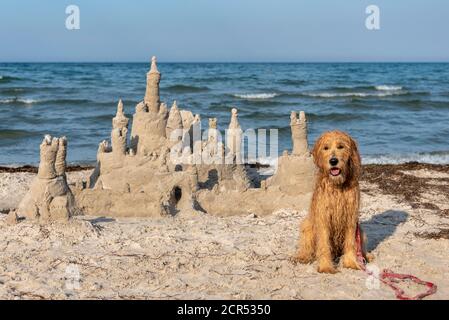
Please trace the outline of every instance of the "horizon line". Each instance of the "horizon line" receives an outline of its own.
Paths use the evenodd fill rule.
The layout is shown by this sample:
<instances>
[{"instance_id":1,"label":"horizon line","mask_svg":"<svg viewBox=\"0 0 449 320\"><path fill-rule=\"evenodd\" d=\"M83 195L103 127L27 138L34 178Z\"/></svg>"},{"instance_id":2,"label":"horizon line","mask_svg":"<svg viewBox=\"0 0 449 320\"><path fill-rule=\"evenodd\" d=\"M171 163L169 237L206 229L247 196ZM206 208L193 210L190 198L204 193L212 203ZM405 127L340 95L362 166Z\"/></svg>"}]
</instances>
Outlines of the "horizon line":
<instances>
[{"instance_id":1,"label":"horizon line","mask_svg":"<svg viewBox=\"0 0 449 320\"><path fill-rule=\"evenodd\" d=\"M215 64L316 64L323 63L321 64L352 63L359 63L363 64L376 63L386 63L384 64L403 63L405 64L410 63L449 63L449 60L437 60L433 61L425 60L421 61L417 60L403 61L396 61L392 60L378 61L375 60L371 61L346 61L342 60L330 61L332 60L326 61L243 61L193 61L159 61L158 59L158 64L162 63L181 64L206 64L210 63ZM65 63L69 64L82 63L90 64L99 63L125 63L129 64L133 63L138 64L151 63L151 58L147 61L94 61L96 60L90 61L0 61L0 64L9 64L36 63L34 64L43 63L41 64L50 63L55 63L53 64L61 63L61 64Z\"/></svg>"}]
</instances>

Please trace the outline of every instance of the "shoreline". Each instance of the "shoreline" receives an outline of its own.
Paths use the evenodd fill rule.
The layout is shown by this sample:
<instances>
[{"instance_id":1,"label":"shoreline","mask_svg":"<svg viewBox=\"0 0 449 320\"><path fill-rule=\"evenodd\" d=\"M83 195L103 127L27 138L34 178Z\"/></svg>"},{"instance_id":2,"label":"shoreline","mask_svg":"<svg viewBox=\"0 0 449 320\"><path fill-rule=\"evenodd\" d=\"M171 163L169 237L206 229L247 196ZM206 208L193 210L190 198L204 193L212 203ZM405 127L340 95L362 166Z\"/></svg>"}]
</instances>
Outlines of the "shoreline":
<instances>
[{"instance_id":1,"label":"shoreline","mask_svg":"<svg viewBox=\"0 0 449 320\"><path fill-rule=\"evenodd\" d=\"M447 208L438 203L441 197L449 197L449 164L434 164L414 162L399 164L364 164L360 181L362 193L370 193L368 186L375 187L377 193L387 196L391 196L414 209L424 209L433 210L449 216L449 200ZM38 167L30 165L15 167L0 166L0 213L7 213L10 209L14 209L27 190L34 176L38 172ZM88 179L90 172L96 167L89 165L77 165L67 165L69 184L73 187L77 182ZM260 180L268 178L257 171L271 166L258 163L245 165L256 188L260 187ZM432 198L429 194L438 195Z\"/></svg>"},{"instance_id":2,"label":"shoreline","mask_svg":"<svg viewBox=\"0 0 449 320\"><path fill-rule=\"evenodd\" d=\"M369 170L374 167L399 167L405 169L419 169L428 168L433 170L442 171L449 171L449 164L440 164L424 162L414 161L398 163L372 163L362 164L362 167ZM37 173L38 167L37 165L22 164L18 165L0 165L0 173L7 173L26 172ZM87 163L81 163L67 164L66 171L71 172L94 169L95 167L95 161L91 164ZM257 162L258 163L252 164L245 163L245 166L248 166L252 168L267 168L271 165Z\"/></svg>"}]
</instances>

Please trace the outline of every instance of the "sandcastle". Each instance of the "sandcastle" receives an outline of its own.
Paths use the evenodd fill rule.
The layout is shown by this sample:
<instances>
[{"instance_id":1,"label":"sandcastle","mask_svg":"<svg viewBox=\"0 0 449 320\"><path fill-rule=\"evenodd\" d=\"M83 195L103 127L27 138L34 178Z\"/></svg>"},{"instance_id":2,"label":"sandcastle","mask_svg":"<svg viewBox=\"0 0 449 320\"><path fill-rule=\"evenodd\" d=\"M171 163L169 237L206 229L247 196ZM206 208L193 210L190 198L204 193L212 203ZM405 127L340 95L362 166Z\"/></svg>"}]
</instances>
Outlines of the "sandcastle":
<instances>
[{"instance_id":1,"label":"sandcastle","mask_svg":"<svg viewBox=\"0 0 449 320\"><path fill-rule=\"evenodd\" d=\"M40 163L37 176L32 183L30 189L19 205L16 214L20 217L24 217L29 219L48 220L68 220L70 216L76 214L77 210L74 197L67 183L65 171L66 165L67 141L65 137L57 138L46 134L40 146Z\"/></svg>"},{"instance_id":2,"label":"sandcastle","mask_svg":"<svg viewBox=\"0 0 449 320\"><path fill-rule=\"evenodd\" d=\"M23 201L23 206L18 212L24 216L71 216L74 207L72 196L76 201L76 208L85 214L107 216L140 216L145 217L167 215L175 215L180 212L201 212L217 215L245 214L250 213L266 214L282 208L303 209L309 205L313 184L314 166L307 144L307 126L304 112L291 114L291 124L293 151L289 154L286 150L278 160L278 170L271 178L254 183L250 178L242 156L242 130L238 120L238 110L232 107L230 122L226 134L226 144L219 140L218 122L216 118L210 118L206 141L202 140L200 116L179 108L175 100L170 109L161 101L159 86L161 75L157 67L156 58L153 56L150 70L147 74L147 83L144 99L136 105L130 132L128 127L130 122L125 114L122 101L118 101L117 112L112 121L111 140L99 143L96 166L89 180L69 190L58 161L65 153L65 141L46 138L41 146L41 164L35 186ZM47 186L51 179L58 179L58 192ZM48 163L48 157L52 158L56 155L55 170L50 170L52 160ZM47 205L47 197L52 199Z\"/></svg>"}]
</instances>

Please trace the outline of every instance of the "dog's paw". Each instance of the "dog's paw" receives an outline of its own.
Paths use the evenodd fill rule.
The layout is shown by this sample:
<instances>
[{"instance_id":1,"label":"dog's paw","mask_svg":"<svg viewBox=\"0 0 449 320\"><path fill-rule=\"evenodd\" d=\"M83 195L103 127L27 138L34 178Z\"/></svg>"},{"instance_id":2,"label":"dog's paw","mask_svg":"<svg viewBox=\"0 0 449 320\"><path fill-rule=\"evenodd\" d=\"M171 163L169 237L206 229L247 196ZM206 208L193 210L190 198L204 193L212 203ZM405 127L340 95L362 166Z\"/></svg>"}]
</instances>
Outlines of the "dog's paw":
<instances>
[{"instance_id":1,"label":"dog's paw","mask_svg":"<svg viewBox=\"0 0 449 320\"><path fill-rule=\"evenodd\" d=\"M375 258L373 254L371 253L366 253L365 256L365 258L368 263L374 261Z\"/></svg>"},{"instance_id":2,"label":"dog's paw","mask_svg":"<svg viewBox=\"0 0 449 320\"><path fill-rule=\"evenodd\" d=\"M361 270L362 269L355 255L344 255L342 258L342 264L344 268L348 268L357 270Z\"/></svg>"},{"instance_id":3,"label":"dog's paw","mask_svg":"<svg viewBox=\"0 0 449 320\"><path fill-rule=\"evenodd\" d=\"M338 270L334 267L332 263L324 262L326 263L319 263L319 265L317 271L320 273L325 273L334 274L338 272Z\"/></svg>"}]
</instances>

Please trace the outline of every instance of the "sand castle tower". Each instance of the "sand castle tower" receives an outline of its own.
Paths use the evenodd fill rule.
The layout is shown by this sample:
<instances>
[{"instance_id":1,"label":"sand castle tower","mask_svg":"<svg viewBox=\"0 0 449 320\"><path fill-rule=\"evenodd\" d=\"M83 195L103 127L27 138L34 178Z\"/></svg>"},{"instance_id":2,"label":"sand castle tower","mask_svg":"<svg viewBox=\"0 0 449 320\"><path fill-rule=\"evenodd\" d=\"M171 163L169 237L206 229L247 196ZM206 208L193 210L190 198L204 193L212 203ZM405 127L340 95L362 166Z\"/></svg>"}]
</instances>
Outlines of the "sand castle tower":
<instances>
[{"instance_id":1,"label":"sand castle tower","mask_svg":"<svg viewBox=\"0 0 449 320\"><path fill-rule=\"evenodd\" d=\"M40 162L37 176L33 181L29 190L19 205L17 211L17 216L31 219L48 220L66 220L77 212L73 195L67 183L65 174L66 166L67 140L65 137L57 138L46 134L40 146Z\"/></svg>"},{"instance_id":2,"label":"sand castle tower","mask_svg":"<svg viewBox=\"0 0 449 320\"><path fill-rule=\"evenodd\" d=\"M159 89L159 84L161 77L161 75L157 68L156 57L153 56L150 70L147 74L147 83L145 96L143 101L137 104L135 113L133 117L133 121L131 133L130 146L134 153L144 155L154 153L163 146L166 141L166 127L169 114L166 104L160 102Z\"/></svg>"},{"instance_id":3,"label":"sand castle tower","mask_svg":"<svg viewBox=\"0 0 449 320\"><path fill-rule=\"evenodd\" d=\"M124 112L124 108L122 100L120 99L117 106L117 110L116 115L113 119L112 121L113 129L119 128L118 129L128 128L129 119L125 116Z\"/></svg>"},{"instance_id":4,"label":"sand castle tower","mask_svg":"<svg viewBox=\"0 0 449 320\"><path fill-rule=\"evenodd\" d=\"M222 156L221 153L221 146L219 149L219 132L217 128L217 118L209 118L209 127L207 133L207 141L205 144L205 149L204 151L206 152L205 156L212 159L217 156Z\"/></svg>"},{"instance_id":5,"label":"sand castle tower","mask_svg":"<svg viewBox=\"0 0 449 320\"><path fill-rule=\"evenodd\" d=\"M120 99L117 107L117 111L116 115L112 121L113 128L111 134L111 140L114 166L121 166L125 155L127 151L127 140L128 126L129 120L124 113L122 100Z\"/></svg>"},{"instance_id":6,"label":"sand castle tower","mask_svg":"<svg viewBox=\"0 0 449 320\"><path fill-rule=\"evenodd\" d=\"M242 163L241 154L242 130L239 123L238 118L238 111L236 108L232 108L231 113L231 118L229 126L227 132L227 141L226 145L228 149L228 153L227 158L233 159L235 158L236 163Z\"/></svg>"},{"instance_id":7,"label":"sand castle tower","mask_svg":"<svg viewBox=\"0 0 449 320\"><path fill-rule=\"evenodd\" d=\"M166 131L166 135L167 139L172 140L171 138L175 138L176 137L171 137L172 132L176 130L175 134L177 135L177 137L174 141L178 140L182 138L183 123L181 114L177 106L177 104L176 100L175 100L170 110L167 122Z\"/></svg>"},{"instance_id":8,"label":"sand castle tower","mask_svg":"<svg viewBox=\"0 0 449 320\"><path fill-rule=\"evenodd\" d=\"M147 74L147 78L146 91L144 99L144 103L148 106L149 111L154 112L158 112L160 104L159 88L160 78L161 80L161 75L157 68L156 59L153 55L151 62L151 66L150 70Z\"/></svg>"},{"instance_id":9,"label":"sand castle tower","mask_svg":"<svg viewBox=\"0 0 449 320\"><path fill-rule=\"evenodd\" d=\"M300 110L299 119L296 111L292 111L290 116L291 122L290 121L293 148L292 151L292 155L304 155L309 152L308 148L307 135L307 126L305 112Z\"/></svg>"},{"instance_id":10,"label":"sand castle tower","mask_svg":"<svg viewBox=\"0 0 449 320\"><path fill-rule=\"evenodd\" d=\"M307 126L306 117L304 111L300 111L299 116L297 112L293 111L291 113L290 120L292 143L293 147L290 155L286 149L278 159L278 163L276 172L272 177L267 180L266 185L280 189L283 193L291 195L298 195L311 192L313 187L315 167L313 161L313 159L308 149L307 136Z\"/></svg>"}]
</instances>

